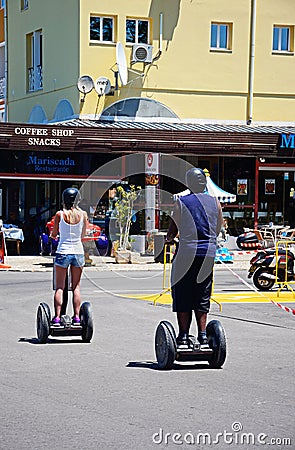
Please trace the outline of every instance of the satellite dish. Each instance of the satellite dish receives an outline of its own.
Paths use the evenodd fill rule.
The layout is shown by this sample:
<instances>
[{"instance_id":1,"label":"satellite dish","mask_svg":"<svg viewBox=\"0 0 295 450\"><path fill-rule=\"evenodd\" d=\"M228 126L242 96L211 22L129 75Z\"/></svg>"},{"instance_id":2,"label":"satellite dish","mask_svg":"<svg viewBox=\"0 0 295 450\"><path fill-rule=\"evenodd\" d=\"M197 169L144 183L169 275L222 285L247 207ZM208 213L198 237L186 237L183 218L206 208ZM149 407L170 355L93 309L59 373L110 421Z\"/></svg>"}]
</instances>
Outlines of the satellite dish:
<instances>
[{"instance_id":1,"label":"satellite dish","mask_svg":"<svg viewBox=\"0 0 295 450\"><path fill-rule=\"evenodd\" d=\"M121 43L117 41L116 50L116 61L118 68L118 70L122 85L126 85L128 81L128 76L127 63L125 54L124 49Z\"/></svg>"},{"instance_id":2,"label":"satellite dish","mask_svg":"<svg viewBox=\"0 0 295 450\"><path fill-rule=\"evenodd\" d=\"M95 86L94 84L95 89L99 96L100 95L106 95L110 92L111 88L111 84L109 79L105 77L101 76L103 77L99 77L95 82Z\"/></svg>"},{"instance_id":3,"label":"satellite dish","mask_svg":"<svg viewBox=\"0 0 295 450\"><path fill-rule=\"evenodd\" d=\"M92 78L90 76L86 75L85 76L81 76L78 80L77 85L78 90L82 93L84 94L84 96L92 91L94 87L94 83Z\"/></svg>"}]
</instances>

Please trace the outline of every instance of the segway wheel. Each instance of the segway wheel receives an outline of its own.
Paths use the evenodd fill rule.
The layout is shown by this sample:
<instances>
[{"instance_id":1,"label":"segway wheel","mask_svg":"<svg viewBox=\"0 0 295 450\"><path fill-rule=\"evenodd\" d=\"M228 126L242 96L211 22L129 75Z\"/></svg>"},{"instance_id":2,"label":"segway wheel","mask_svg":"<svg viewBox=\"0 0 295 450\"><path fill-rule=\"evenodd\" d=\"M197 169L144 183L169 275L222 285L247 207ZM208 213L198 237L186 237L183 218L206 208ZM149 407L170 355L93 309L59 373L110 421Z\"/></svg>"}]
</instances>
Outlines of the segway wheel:
<instances>
[{"instance_id":1,"label":"segway wheel","mask_svg":"<svg viewBox=\"0 0 295 450\"><path fill-rule=\"evenodd\" d=\"M155 351L158 365L161 370L171 370L173 366L176 356L176 337L174 329L171 323L166 321L162 321L158 326L156 331L155 338Z\"/></svg>"},{"instance_id":2,"label":"segway wheel","mask_svg":"<svg viewBox=\"0 0 295 450\"><path fill-rule=\"evenodd\" d=\"M208 323L206 328L206 332L209 344L210 347L213 351L212 355L208 361L211 368L221 368L225 362L226 356L226 338L224 328L218 320L213 320Z\"/></svg>"},{"instance_id":3,"label":"segway wheel","mask_svg":"<svg viewBox=\"0 0 295 450\"><path fill-rule=\"evenodd\" d=\"M50 311L49 306L45 303L41 303L38 308L37 313L37 335L39 343L46 343L49 335L50 329Z\"/></svg>"},{"instance_id":4,"label":"segway wheel","mask_svg":"<svg viewBox=\"0 0 295 450\"><path fill-rule=\"evenodd\" d=\"M85 302L81 305L80 312L80 317L82 329L82 338L83 342L87 342L88 344L91 340L93 335L93 321L91 304L89 302Z\"/></svg>"}]
</instances>

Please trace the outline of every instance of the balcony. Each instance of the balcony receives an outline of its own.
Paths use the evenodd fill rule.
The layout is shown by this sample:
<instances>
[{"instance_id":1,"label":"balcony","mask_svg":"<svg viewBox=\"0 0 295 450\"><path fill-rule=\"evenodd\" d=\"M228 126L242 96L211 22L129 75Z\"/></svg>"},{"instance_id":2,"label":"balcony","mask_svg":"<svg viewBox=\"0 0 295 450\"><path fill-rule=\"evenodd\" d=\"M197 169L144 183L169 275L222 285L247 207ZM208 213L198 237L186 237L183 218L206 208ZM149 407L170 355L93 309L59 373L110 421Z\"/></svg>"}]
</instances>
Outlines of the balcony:
<instances>
[{"instance_id":1,"label":"balcony","mask_svg":"<svg viewBox=\"0 0 295 450\"><path fill-rule=\"evenodd\" d=\"M28 68L28 91L31 92L35 92L35 91L43 89L43 74L42 67L43 66L39 65L37 66Z\"/></svg>"},{"instance_id":2,"label":"balcony","mask_svg":"<svg viewBox=\"0 0 295 450\"><path fill-rule=\"evenodd\" d=\"M29 0L22 0L21 3L21 10L25 10L28 9L29 5Z\"/></svg>"},{"instance_id":3,"label":"balcony","mask_svg":"<svg viewBox=\"0 0 295 450\"><path fill-rule=\"evenodd\" d=\"M4 99L6 95L6 81L5 77L0 77L0 99Z\"/></svg>"}]
</instances>

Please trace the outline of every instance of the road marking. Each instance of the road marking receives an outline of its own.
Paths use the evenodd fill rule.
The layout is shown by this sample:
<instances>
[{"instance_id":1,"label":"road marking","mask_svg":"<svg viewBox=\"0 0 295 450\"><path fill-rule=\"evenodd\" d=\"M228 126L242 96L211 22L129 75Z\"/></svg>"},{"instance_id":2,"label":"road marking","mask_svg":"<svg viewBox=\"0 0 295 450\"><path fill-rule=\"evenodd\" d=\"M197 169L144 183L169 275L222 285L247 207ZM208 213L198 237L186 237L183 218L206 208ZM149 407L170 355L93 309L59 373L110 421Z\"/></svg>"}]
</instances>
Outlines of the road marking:
<instances>
[{"instance_id":1,"label":"road marking","mask_svg":"<svg viewBox=\"0 0 295 450\"><path fill-rule=\"evenodd\" d=\"M111 289L113 290L107 291L109 292L118 294L123 293L125 292L130 294L133 293L141 293L143 292L142 289L132 290L129 289L125 290L115 290ZM149 289L151 290L146 289L143 291L148 292L150 292L158 295L159 291L155 289ZM91 292L99 293L104 292L106 291L100 290L95 290Z\"/></svg>"},{"instance_id":2,"label":"road marking","mask_svg":"<svg viewBox=\"0 0 295 450\"><path fill-rule=\"evenodd\" d=\"M295 299L293 298L293 294L289 292L281 292L278 298L276 292L259 293L258 295L256 292L240 292L238 293L233 293L229 294L221 293L216 293L212 296L218 302L222 304L225 303L232 303L236 304L241 303L271 303L275 299L279 299L281 303L295 303ZM135 294L130 291L125 293L124 294L121 290L121 294L117 293L116 295L126 298L141 300L150 301L160 304L171 304L172 302L171 293L162 293L146 295L147 294Z\"/></svg>"}]
</instances>

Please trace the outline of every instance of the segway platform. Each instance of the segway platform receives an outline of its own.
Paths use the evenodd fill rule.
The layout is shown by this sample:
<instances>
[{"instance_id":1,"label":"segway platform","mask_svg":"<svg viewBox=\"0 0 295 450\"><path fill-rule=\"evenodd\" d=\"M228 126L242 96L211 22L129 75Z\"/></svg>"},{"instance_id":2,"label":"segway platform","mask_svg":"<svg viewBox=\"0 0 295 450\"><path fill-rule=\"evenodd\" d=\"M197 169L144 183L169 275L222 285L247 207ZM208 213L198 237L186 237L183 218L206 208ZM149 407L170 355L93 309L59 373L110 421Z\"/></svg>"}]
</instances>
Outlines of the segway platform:
<instances>
[{"instance_id":1,"label":"segway platform","mask_svg":"<svg viewBox=\"0 0 295 450\"><path fill-rule=\"evenodd\" d=\"M159 368L163 370L171 370L175 361L208 361L210 367L215 368L221 368L225 362L226 356L226 341L225 332L221 324L218 320L211 320L206 327L206 332L209 346L201 346L194 336L189 335L188 344L186 345L177 345L176 334L172 324L167 321L161 321L157 328L155 336L155 352Z\"/></svg>"},{"instance_id":2,"label":"segway platform","mask_svg":"<svg viewBox=\"0 0 295 450\"><path fill-rule=\"evenodd\" d=\"M210 347L206 346L207 347L202 347L193 335L189 335L188 341L188 345L177 345L176 361L201 361L212 355L213 351Z\"/></svg>"},{"instance_id":3,"label":"segway platform","mask_svg":"<svg viewBox=\"0 0 295 450\"><path fill-rule=\"evenodd\" d=\"M80 325L74 325L73 326L71 317L68 315L65 315L61 316L61 321L59 326L56 326L52 324L50 326L50 335L55 336L81 336L82 334L82 326Z\"/></svg>"}]
</instances>

